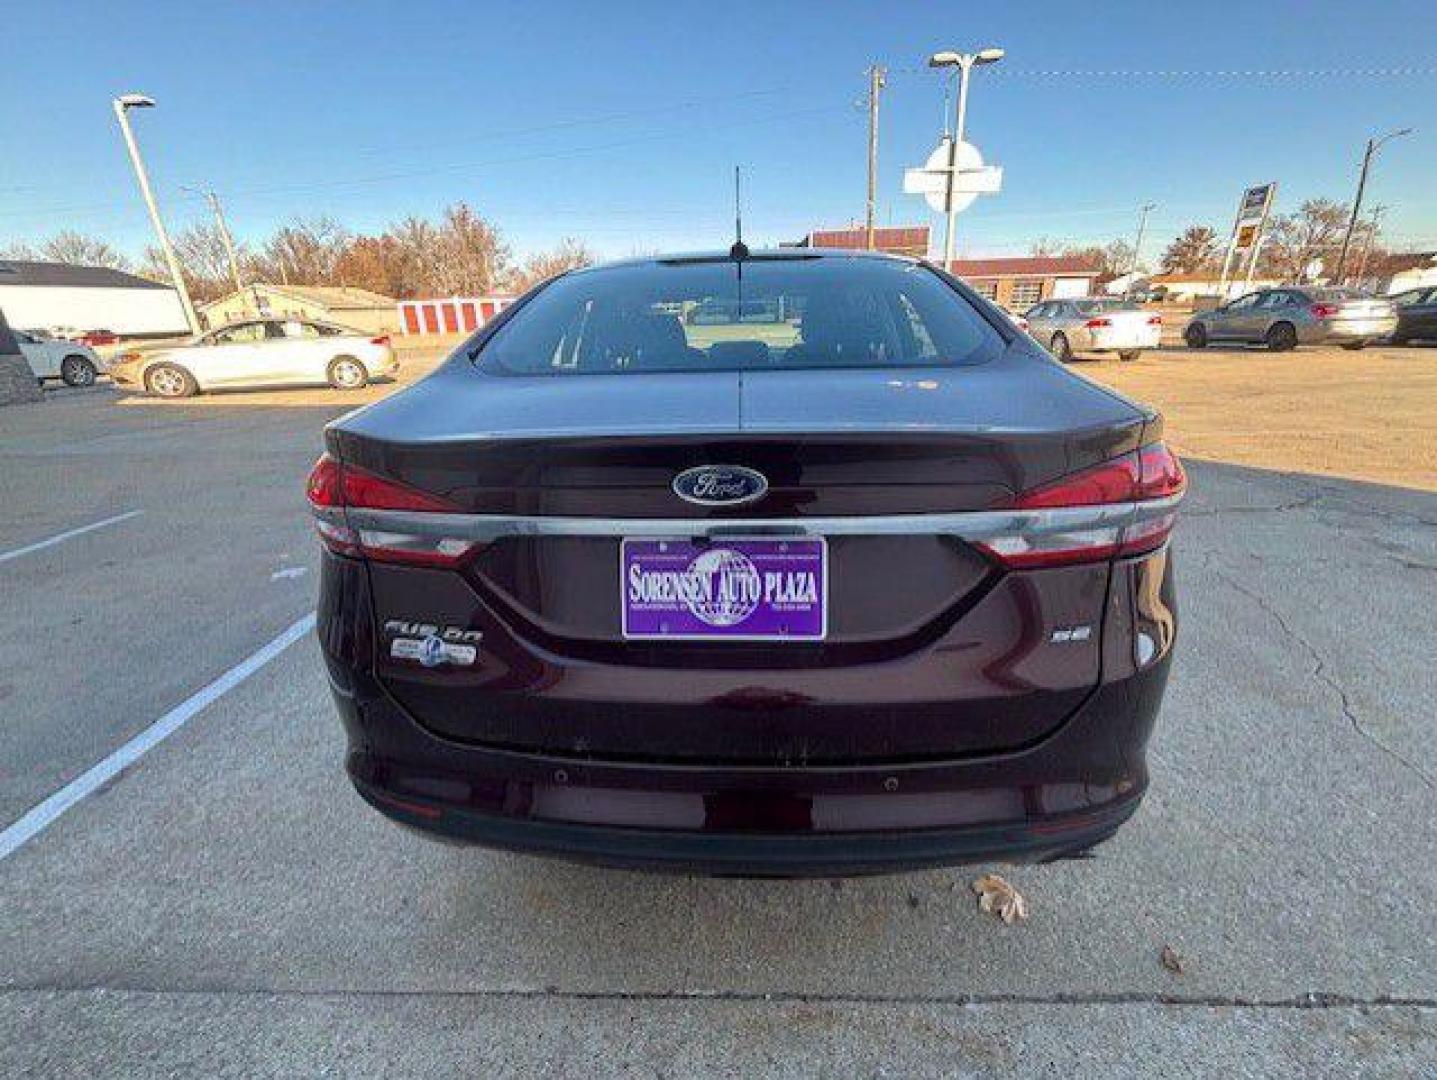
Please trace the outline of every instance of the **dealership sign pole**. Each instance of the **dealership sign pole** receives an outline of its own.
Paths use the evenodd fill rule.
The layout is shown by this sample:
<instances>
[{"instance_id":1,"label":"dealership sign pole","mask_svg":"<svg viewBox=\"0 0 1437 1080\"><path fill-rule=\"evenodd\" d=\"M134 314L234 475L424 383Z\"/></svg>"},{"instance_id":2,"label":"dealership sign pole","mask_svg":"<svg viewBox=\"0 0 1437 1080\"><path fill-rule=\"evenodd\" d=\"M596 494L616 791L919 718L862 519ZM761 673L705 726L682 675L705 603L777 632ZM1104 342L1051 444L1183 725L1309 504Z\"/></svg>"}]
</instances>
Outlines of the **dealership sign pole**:
<instances>
[{"instance_id":1,"label":"dealership sign pole","mask_svg":"<svg viewBox=\"0 0 1437 1080\"><path fill-rule=\"evenodd\" d=\"M1230 272L1234 255L1240 252L1251 252L1251 260L1247 267L1246 283L1250 285L1255 267L1261 235L1271 206L1275 198L1276 182L1248 188L1243 193L1225 257L1220 281L1218 301L1220 305L1226 303Z\"/></svg>"}]
</instances>

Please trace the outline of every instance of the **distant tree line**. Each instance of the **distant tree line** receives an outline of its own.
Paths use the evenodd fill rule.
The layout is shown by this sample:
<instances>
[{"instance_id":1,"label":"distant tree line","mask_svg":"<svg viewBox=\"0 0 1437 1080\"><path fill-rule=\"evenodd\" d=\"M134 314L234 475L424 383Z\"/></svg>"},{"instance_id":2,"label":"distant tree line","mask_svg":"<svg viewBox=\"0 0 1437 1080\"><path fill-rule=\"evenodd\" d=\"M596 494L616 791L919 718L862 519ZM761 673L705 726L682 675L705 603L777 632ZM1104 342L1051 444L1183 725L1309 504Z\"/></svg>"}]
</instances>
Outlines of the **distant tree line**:
<instances>
[{"instance_id":1,"label":"distant tree line","mask_svg":"<svg viewBox=\"0 0 1437 1080\"><path fill-rule=\"evenodd\" d=\"M1294 213L1271 216L1266 226L1255 274L1287 281L1300 281L1312 260L1322 258L1326 272L1333 271L1350 216L1350 206L1326 199L1314 199L1303 203ZM1210 225L1196 224L1185 229L1167 245L1158 262L1161 272L1195 274L1220 272L1228 240ZM1133 244L1121 239L1105 245L1072 245L1042 237L1031 246L1031 254L1038 256L1081 256L1100 270L1100 279L1111 279L1133 270ZM1365 217L1355 228L1349 258L1356 259L1365 251L1368 261L1378 261L1386 254L1379 244L1374 220Z\"/></svg>"},{"instance_id":2,"label":"distant tree line","mask_svg":"<svg viewBox=\"0 0 1437 1080\"><path fill-rule=\"evenodd\" d=\"M1312 261L1321 259L1326 273L1334 271L1351 212L1350 206L1328 199L1314 199L1304 202L1295 212L1272 216L1266 226L1254 273L1258 276L1288 281L1301 281ZM1192 225L1176 237L1163 252L1160 262L1162 272L1194 274L1220 272L1225 255L1228 238L1207 225ZM1380 260L1386 253L1380 245L1376 226L1372 218L1363 218L1354 228L1348 263L1364 252L1368 261Z\"/></svg>"},{"instance_id":3,"label":"distant tree line","mask_svg":"<svg viewBox=\"0 0 1437 1080\"><path fill-rule=\"evenodd\" d=\"M236 258L243 283L346 286L361 288L400 299L428 296L475 295L522 291L535 283L594 261L594 254L577 239L565 239L555 249L517 260L500 230L461 201L447 208L437 220L410 216L377 235L357 234L328 217L300 218L280 228L257 246L236 241ZM170 274L158 246L147 247L137 264L102 240L67 229L36 245L16 244L0 250L0 257L42 260L129 270L164 283ZM223 237L215 224L201 221L179 231L171 237L189 290L198 303L213 300L232 292L235 286Z\"/></svg>"}]
</instances>

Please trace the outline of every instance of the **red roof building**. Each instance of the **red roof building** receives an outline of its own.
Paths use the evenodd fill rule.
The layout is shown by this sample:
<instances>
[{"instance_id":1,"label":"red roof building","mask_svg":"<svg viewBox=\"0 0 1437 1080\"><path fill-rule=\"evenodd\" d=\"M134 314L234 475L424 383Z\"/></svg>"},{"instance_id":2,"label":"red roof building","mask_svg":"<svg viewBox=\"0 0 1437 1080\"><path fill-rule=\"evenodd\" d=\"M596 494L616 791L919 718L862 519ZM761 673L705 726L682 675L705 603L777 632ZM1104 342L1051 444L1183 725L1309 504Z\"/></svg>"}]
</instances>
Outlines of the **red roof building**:
<instances>
[{"instance_id":1,"label":"red roof building","mask_svg":"<svg viewBox=\"0 0 1437 1080\"><path fill-rule=\"evenodd\" d=\"M1020 314L1032 305L1051 298L1065 298L1091 295L1102 272L1100 266L1083 256L1060 255L1056 256L1032 256L955 260L949 264L950 271L961 278L981 294L1014 312Z\"/></svg>"},{"instance_id":2,"label":"red roof building","mask_svg":"<svg viewBox=\"0 0 1437 1080\"><path fill-rule=\"evenodd\" d=\"M882 252L920 258L927 256L929 241L929 226L912 226L876 228L874 249ZM813 231L798 246L861 250L867 248L866 231L862 226L852 228Z\"/></svg>"}]
</instances>

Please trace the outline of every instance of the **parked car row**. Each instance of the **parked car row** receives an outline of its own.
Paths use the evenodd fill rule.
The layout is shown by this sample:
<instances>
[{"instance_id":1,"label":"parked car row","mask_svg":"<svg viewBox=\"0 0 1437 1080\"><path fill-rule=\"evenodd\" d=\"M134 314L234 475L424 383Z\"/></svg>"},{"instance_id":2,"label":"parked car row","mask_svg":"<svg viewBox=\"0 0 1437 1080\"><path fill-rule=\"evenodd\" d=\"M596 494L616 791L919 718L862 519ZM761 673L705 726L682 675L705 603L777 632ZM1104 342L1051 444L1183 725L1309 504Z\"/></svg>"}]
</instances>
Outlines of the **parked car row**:
<instances>
[{"instance_id":1,"label":"parked car row","mask_svg":"<svg viewBox=\"0 0 1437 1080\"><path fill-rule=\"evenodd\" d=\"M1200 349L1215 343L1261 344L1274 351L1287 351L1301 344L1327 344L1355 351L1377 341L1401 345L1420 340L1437 340L1437 287L1427 286L1387 297L1374 297L1356 290L1332 287L1286 286L1260 290L1191 317L1182 336L1189 347ZM1122 360L1135 360L1143 350L1159 346L1163 318L1129 299L1081 297L1048 300L1027 309L1022 315L1004 311L1013 322L1043 345L1056 358L1065 362L1080 354L1117 353Z\"/></svg>"}]
</instances>

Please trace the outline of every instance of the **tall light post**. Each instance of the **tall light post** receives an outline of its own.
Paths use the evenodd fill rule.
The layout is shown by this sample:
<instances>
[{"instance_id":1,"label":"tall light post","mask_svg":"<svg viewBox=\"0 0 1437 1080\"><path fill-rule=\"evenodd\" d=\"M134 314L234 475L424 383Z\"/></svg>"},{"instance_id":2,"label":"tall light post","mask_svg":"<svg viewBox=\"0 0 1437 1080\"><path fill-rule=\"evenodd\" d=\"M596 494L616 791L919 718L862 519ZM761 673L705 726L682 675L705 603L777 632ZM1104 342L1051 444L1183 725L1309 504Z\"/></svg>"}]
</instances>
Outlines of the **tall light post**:
<instances>
[{"instance_id":1,"label":"tall light post","mask_svg":"<svg viewBox=\"0 0 1437 1080\"><path fill-rule=\"evenodd\" d=\"M128 119L128 110L132 108L151 108L155 106L154 99L138 94L126 94L114 99L112 105L128 150L144 200L182 306L191 333L199 333L200 327L191 299L185 284L179 262L164 226L139 149Z\"/></svg>"},{"instance_id":2,"label":"tall light post","mask_svg":"<svg viewBox=\"0 0 1437 1080\"><path fill-rule=\"evenodd\" d=\"M1339 285L1343 283L1347 256L1356 224L1358 220L1372 158L1380 147L1392 139L1410 134L1413 129L1404 128L1367 141L1359 176L1359 182L1349 221L1342 244L1333 280Z\"/></svg>"},{"instance_id":3,"label":"tall light post","mask_svg":"<svg viewBox=\"0 0 1437 1080\"><path fill-rule=\"evenodd\" d=\"M943 51L932 54L927 62L931 68L957 67L959 74L959 87L956 100L954 137L950 145L945 199L946 223L944 254L944 268L950 267L955 255L956 222L957 212L954 201L957 167L958 147L964 141L968 85L972 69L976 66L992 64L1002 60L1005 54L1002 48L988 47L970 55L952 51Z\"/></svg>"}]
</instances>

